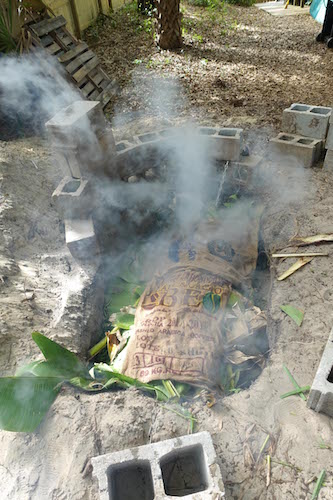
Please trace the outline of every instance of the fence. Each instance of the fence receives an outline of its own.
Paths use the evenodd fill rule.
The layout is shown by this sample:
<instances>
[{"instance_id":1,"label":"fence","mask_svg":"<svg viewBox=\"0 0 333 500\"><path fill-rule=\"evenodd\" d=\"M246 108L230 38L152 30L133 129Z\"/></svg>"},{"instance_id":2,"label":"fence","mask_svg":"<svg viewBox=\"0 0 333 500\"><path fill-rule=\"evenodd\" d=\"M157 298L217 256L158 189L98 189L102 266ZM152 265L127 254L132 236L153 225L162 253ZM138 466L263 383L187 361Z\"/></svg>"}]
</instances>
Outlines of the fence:
<instances>
[{"instance_id":1,"label":"fence","mask_svg":"<svg viewBox=\"0 0 333 500\"><path fill-rule=\"evenodd\" d=\"M46 0L46 4L53 10L56 15L63 15L67 21L67 27L76 37L80 38L80 33L90 25L97 17L99 13L108 14L111 9L116 10L125 4L130 2L127 0Z\"/></svg>"}]
</instances>

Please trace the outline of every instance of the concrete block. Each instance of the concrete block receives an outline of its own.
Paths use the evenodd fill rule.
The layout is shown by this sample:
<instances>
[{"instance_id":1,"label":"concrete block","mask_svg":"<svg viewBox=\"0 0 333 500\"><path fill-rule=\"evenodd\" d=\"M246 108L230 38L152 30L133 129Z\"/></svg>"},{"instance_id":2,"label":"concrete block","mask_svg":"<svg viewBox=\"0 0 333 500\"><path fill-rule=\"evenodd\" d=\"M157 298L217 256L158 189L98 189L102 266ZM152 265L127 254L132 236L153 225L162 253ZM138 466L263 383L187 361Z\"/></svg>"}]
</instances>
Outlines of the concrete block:
<instances>
[{"instance_id":1,"label":"concrete block","mask_svg":"<svg viewBox=\"0 0 333 500\"><path fill-rule=\"evenodd\" d=\"M88 180L71 178L73 177L65 176L53 193L52 198L62 219L71 218L78 218L87 217L92 212L92 195L89 182Z\"/></svg>"},{"instance_id":2,"label":"concrete block","mask_svg":"<svg viewBox=\"0 0 333 500\"><path fill-rule=\"evenodd\" d=\"M329 150L333 150L333 124L332 122L329 126L328 132L326 140L325 148Z\"/></svg>"},{"instance_id":3,"label":"concrete block","mask_svg":"<svg viewBox=\"0 0 333 500\"><path fill-rule=\"evenodd\" d=\"M92 218L85 219L65 219L65 230L66 244L74 258L79 261L85 261L94 259L99 254L99 250L96 237Z\"/></svg>"},{"instance_id":4,"label":"concrete block","mask_svg":"<svg viewBox=\"0 0 333 500\"><path fill-rule=\"evenodd\" d=\"M299 104L295 103L283 111L282 130L287 133L324 140L327 134L329 122L331 116L332 108L315 106L311 106L303 104Z\"/></svg>"},{"instance_id":5,"label":"concrete block","mask_svg":"<svg viewBox=\"0 0 333 500\"><path fill-rule=\"evenodd\" d=\"M97 129L102 129L106 127L106 122L100 102L96 101L80 100L81 101L76 101L67 107L62 109L48 121L45 125L50 138L61 143L67 143L69 138L72 141L78 142L82 136L86 136L87 130L91 129L94 133Z\"/></svg>"},{"instance_id":6,"label":"concrete block","mask_svg":"<svg viewBox=\"0 0 333 500\"><path fill-rule=\"evenodd\" d=\"M241 156L239 162L232 162L230 166L231 166L233 178L241 186L247 187L251 184L256 170L262 162L263 158L257 155L251 155L247 156Z\"/></svg>"},{"instance_id":7,"label":"concrete block","mask_svg":"<svg viewBox=\"0 0 333 500\"><path fill-rule=\"evenodd\" d=\"M92 458L93 474L99 480L100 500L160 500L177 497L192 500L217 500L225 497L224 487L213 444L209 432L203 432L146 445L139 447Z\"/></svg>"},{"instance_id":8,"label":"concrete block","mask_svg":"<svg viewBox=\"0 0 333 500\"><path fill-rule=\"evenodd\" d=\"M236 128L226 128L200 127L199 130L200 134L207 136L209 147L209 151L214 159L221 161L236 161L240 159L243 139L243 130Z\"/></svg>"},{"instance_id":9,"label":"concrete block","mask_svg":"<svg viewBox=\"0 0 333 500\"><path fill-rule=\"evenodd\" d=\"M309 397L308 396L307 406L318 412L321 412L333 417L333 329L332 329L322 357L314 380L311 389Z\"/></svg>"},{"instance_id":10,"label":"concrete block","mask_svg":"<svg viewBox=\"0 0 333 500\"><path fill-rule=\"evenodd\" d=\"M320 159L323 149L323 143L320 139L302 137L302 136L291 134L280 133L278 136L270 140L270 150L273 155L278 155L282 157L291 157L296 159L305 167L310 167Z\"/></svg>"},{"instance_id":11,"label":"concrete block","mask_svg":"<svg viewBox=\"0 0 333 500\"><path fill-rule=\"evenodd\" d=\"M333 172L333 150L327 150L325 157L324 164L324 169Z\"/></svg>"}]
</instances>

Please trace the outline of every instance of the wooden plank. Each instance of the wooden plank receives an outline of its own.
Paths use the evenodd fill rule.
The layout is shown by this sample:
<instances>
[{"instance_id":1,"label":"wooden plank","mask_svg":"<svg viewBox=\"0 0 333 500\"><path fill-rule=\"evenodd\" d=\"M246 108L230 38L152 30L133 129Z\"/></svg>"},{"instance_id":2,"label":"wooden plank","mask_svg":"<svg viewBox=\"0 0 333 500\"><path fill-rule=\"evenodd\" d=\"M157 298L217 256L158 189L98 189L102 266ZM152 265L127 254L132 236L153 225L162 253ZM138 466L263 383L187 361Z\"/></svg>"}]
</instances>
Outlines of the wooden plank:
<instances>
[{"instance_id":1,"label":"wooden plank","mask_svg":"<svg viewBox=\"0 0 333 500\"><path fill-rule=\"evenodd\" d=\"M30 28L40 37L47 34L56 29L66 25L66 21L64 17L62 15L52 18L45 19L37 23L31 25Z\"/></svg>"},{"instance_id":2,"label":"wooden plank","mask_svg":"<svg viewBox=\"0 0 333 500\"><path fill-rule=\"evenodd\" d=\"M79 82L94 68L99 65L99 61L96 55L91 60L86 63L88 64L86 64L73 75L72 74L73 79L77 82Z\"/></svg>"},{"instance_id":3,"label":"wooden plank","mask_svg":"<svg viewBox=\"0 0 333 500\"><path fill-rule=\"evenodd\" d=\"M100 94L100 91L97 89L95 89L94 92L93 92L89 95L89 99L92 100L96 100Z\"/></svg>"},{"instance_id":4,"label":"wooden plank","mask_svg":"<svg viewBox=\"0 0 333 500\"><path fill-rule=\"evenodd\" d=\"M87 82L81 89L81 90L86 98L87 97L95 90L95 86L90 82Z\"/></svg>"},{"instance_id":5,"label":"wooden plank","mask_svg":"<svg viewBox=\"0 0 333 500\"><path fill-rule=\"evenodd\" d=\"M97 73L92 76L92 74L89 74L88 76L91 81L97 86L99 86L99 85L103 79L103 76L98 70Z\"/></svg>"},{"instance_id":6,"label":"wooden plank","mask_svg":"<svg viewBox=\"0 0 333 500\"><path fill-rule=\"evenodd\" d=\"M51 55L55 55L57 52L61 51L61 47L55 42L53 44L49 45L46 49Z\"/></svg>"},{"instance_id":7,"label":"wooden plank","mask_svg":"<svg viewBox=\"0 0 333 500\"><path fill-rule=\"evenodd\" d=\"M79 55L87 49L88 49L87 43L83 43L83 42L78 45L59 58L58 57L59 62L63 63L68 62L75 58L75 57Z\"/></svg>"},{"instance_id":8,"label":"wooden plank","mask_svg":"<svg viewBox=\"0 0 333 500\"><path fill-rule=\"evenodd\" d=\"M95 57L96 57L93 51L89 50L88 51L75 58L74 61L70 62L66 67L67 72L71 74L75 72L76 70L82 66L88 61Z\"/></svg>"},{"instance_id":9,"label":"wooden plank","mask_svg":"<svg viewBox=\"0 0 333 500\"><path fill-rule=\"evenodd\" d=\"M50 45L54 42L54 40L51 36L47 35L40 38L41 44L44 46L42 47L46 47Z\"/></svg>"},{"instance_id":10,"label":"wooden plank","mask_svg":"<svg viewBox=\"0 0 333 500\"><path fill-rule=\"evenodd\" d=\"M102 107L104 108L110 100L113 94L114 94L117 87L115 83L114 82L110 82L108 86L103 90L97 98L97 100L101 102Z\"/></svg>"}]
</instances>

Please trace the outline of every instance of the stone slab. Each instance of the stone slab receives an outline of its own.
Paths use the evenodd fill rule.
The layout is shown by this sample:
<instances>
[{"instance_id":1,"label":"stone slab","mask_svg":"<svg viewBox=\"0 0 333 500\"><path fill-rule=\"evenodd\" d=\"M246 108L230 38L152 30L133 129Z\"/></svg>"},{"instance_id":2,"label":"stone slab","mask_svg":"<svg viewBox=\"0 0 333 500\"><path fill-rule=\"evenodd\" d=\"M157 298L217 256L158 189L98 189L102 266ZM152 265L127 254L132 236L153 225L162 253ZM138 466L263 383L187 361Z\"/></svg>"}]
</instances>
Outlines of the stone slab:
<instances>
[{"instance_id":1,"label":"stone slab","mask_svg":"<svg viewBox=\"0 0 333 500\"><path fill-rule=\"evenodd\" d=\"M295 159L306 168L310 167L320 160L323 150L323 143L321 140L313 138L308 138L293 134L279 133L278 136L270 140L270 150L271 156L276 156Z\"/></svg>"},{"instance_id":2,"label":"stone slab","mask_svg":"<svg viewBox=\"0 0 333 500\"><path fill-rule=\"evenodd\" d=\"M311 388L310 394L308 398L307 405L317 412L321 412L333 417L333 329L332 329L321 359L316 375Z\"/></svg>"},{"instance_id":3,"label":"stone slab","mask_svg":"<svg viewBox=\"0 0 333 500\"><path fill-rule=\"evenodd\" d=\"M294 134L317 139L325 140L327 135L329 122L332 112L332 108L295 103L283 111L282 130L287 133Z\"/></svg>"},{"instance_id":4,"label":"stone slab","mask_svg":"<svg viewBox=\"0 0 333 500\"><path fill-rule=\"evenodd\" d=\"M195 434L189 435L167 440L92 458L93 474L99 481L100 500L115 500L119 499L134 500L144 499L159 500L177 497L192 500L216 500L225 498L224 487L220 470L211 437L207 431Z\"/></svg>"}]
</instances>

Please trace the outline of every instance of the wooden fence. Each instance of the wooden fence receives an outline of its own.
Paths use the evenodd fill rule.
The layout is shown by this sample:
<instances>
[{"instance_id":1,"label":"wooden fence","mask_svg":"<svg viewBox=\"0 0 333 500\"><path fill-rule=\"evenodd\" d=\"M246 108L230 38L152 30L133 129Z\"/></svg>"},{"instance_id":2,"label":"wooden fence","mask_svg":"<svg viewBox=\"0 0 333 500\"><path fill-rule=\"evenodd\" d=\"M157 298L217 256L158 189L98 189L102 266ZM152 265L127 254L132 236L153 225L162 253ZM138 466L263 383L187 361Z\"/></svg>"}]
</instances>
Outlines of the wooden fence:
<instances>
[{"instance_id":1,"label":"wooden fence","mask_svg":"<svg viewBox=\"0 0 333 500\"><path fill-rule=\"evenodd\" d=\"M78 38L80 38L81 32L89 26L97 17L99 13L108 14L111 9L116 10L130 1L128 0L45 0L45 2L54 12L56 16L61 15L67 20L67 29Z\"/></svg>"}]
</instances>

